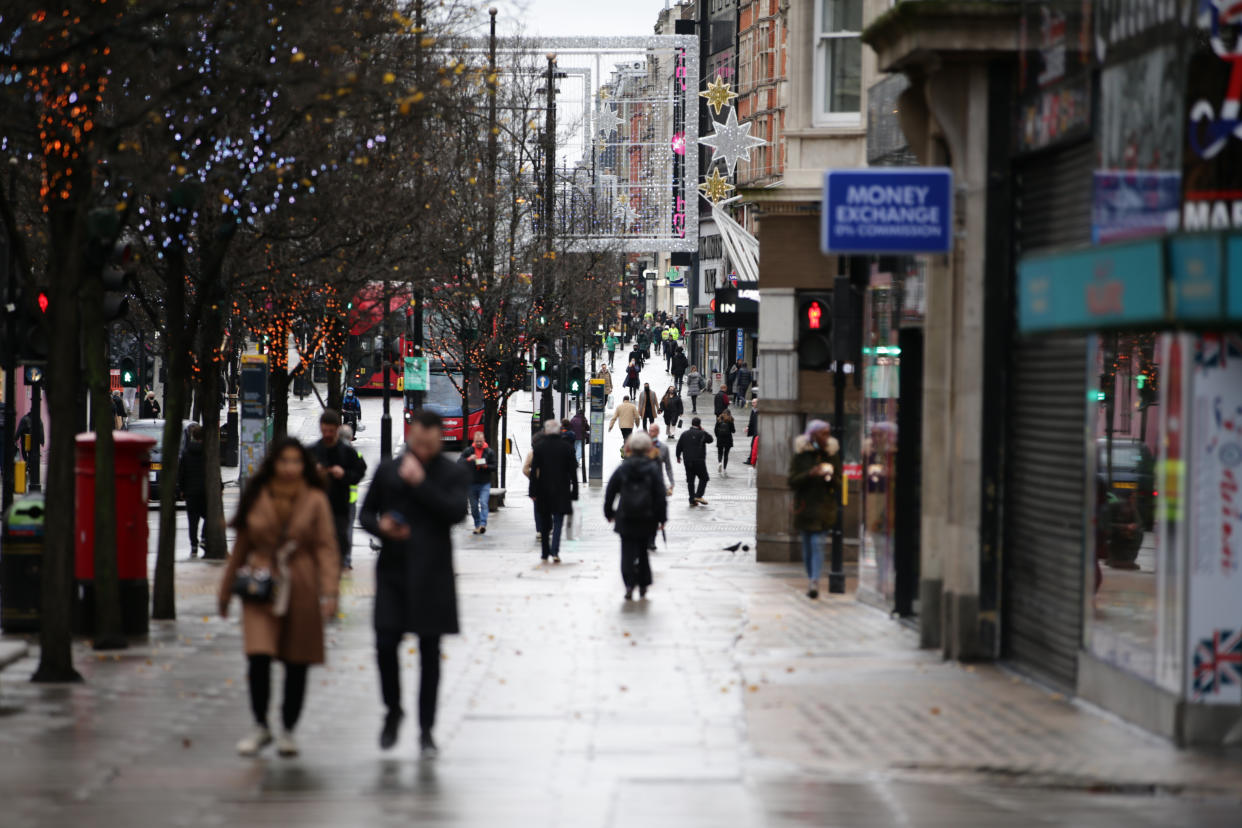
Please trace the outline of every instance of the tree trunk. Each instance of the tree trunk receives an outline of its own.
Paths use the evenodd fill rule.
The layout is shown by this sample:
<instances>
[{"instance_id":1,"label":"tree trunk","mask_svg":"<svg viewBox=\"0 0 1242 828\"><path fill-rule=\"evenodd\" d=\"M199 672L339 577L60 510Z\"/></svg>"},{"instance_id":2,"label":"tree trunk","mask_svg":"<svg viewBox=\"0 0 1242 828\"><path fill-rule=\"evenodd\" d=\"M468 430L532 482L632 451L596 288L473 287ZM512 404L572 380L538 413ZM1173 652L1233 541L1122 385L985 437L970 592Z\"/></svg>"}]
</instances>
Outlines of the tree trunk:
<instances>
[{"instance_id":1,"label":"tree trunk","mask_svg":"<svg viewBox=\"0 0 1242 828\"><path fill-rule=\"evenodd\" d=\"M50 219L49 305L48 312L49 348L46 378L48 410L48 464L45 502L50 511L45 518L44 552L41 564L41 594L39 648L39 663L31 681L59 682L82 681L72 661L72 614L74 603L73 567L75 535L75 499L74 476L75 433L80 412L76 405L80 380L80 356L78 289L82 243L80 207L61 205L52 207Z\"/></svg>"},{"instance_id":2,"label":"tree trunk","mask_svg":"<svg viewBox=\"0 0 1242 828\"><path fill-rule=\"evenodd\" d=\"M116 499L114 482L115 454L113 435L114 418L106 356L106 331L101 309L104 297L99 273L88 273L82 291L83 311L82 315L85 358L95 430L94 540L94 615L93 648L97 650L123 649L128 645L123 631L117 555Z\"/></svg>"},{"instance_id":3,"label":"tree trunk","mask_svg":"<svg viewBox=\"0 0 1242 828\"><path fill-rule=\"evenodd\" d=\"M291 376L287 370L272 370L270 374L270 401L273 420L272 442L288 435L288 405L289 391L291 384Z\"/></svg>"},{"instance_id":4,"label":"tree trunk","mask_svg":"<svg viewBox=\"0 0 1242 828\"><path fill-rule=\"evenodd\" d=\"M165 275L166 305L165 361L168 366L162 458L164 467L161 473L159 538L153 588L153 619L171 620L176 618L174 575L176 535L176 484L178 473L181 437L181 424L186 408L189 343L187 339L185 316L185 269L183 252L176 243L170 245L167 271Z\"/></svg>"},{"instance_id":5,"label":"tree trunk","mask_svg":"<svg viewBox=\"0 0 1242 828\"><path fill-rule=\"evenodd\" d=\"M208 404L202 407L204 440L206 504L205 519L205 545L203 555L205 559L224 559L227 555L227 542L225 532L225 520L222 493L220 422L220 410L215 404ZM209 401L218 401L220 376L219 360L223 357L215 351L224 333L223 312L215 298L204 302L202 344L198 364L205 366L200 385L200 398ZM220 285L217 277L215 284Z\"/></svg>"}]
</instances>

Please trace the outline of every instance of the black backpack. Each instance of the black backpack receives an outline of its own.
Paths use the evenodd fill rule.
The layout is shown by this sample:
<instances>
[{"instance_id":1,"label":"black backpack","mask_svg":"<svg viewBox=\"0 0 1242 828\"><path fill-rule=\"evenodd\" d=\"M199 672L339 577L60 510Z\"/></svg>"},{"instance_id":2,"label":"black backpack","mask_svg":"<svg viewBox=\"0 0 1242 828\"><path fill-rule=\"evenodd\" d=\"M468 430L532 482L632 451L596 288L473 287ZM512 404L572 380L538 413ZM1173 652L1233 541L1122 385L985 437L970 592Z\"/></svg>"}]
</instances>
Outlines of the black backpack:
<instances>
[{"instance_id":1,"label":"black backpack","mask_svg":"<svg viewBox=\"0 0 1242 828\"><path fill-rule=\"evenodd\" d=\"M629 522L653 521L652 487L647 475L637 468L630 468L627 472L621 486L619 502L617 511L620 518Z\"/></svg>"}]
</instances>

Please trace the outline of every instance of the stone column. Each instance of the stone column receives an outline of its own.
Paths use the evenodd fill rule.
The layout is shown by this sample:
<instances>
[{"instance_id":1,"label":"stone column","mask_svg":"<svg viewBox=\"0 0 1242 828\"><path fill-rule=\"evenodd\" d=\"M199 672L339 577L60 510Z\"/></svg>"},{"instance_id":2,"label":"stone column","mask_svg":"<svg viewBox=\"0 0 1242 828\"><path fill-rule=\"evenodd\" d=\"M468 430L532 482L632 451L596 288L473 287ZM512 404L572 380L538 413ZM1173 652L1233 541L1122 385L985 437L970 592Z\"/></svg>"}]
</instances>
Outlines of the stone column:
<instances>
[{"instance_id":1,"label":"stone column","mask_svg":"<svg viewBox=\"0 0 1242 828\"><path fill-rule=\"evenodd\" d=\"M792 496L786 482L793 441L801 426L798 398L798 374L796 350L796 306L795 289L791 287L763 287L762 292L758 346L760 410L759 420L760 448L757 471L757 496L756 557L757 561L784 562L800 560L798 541L791 528L790 511Z\"/></svg>"}]
</instances>

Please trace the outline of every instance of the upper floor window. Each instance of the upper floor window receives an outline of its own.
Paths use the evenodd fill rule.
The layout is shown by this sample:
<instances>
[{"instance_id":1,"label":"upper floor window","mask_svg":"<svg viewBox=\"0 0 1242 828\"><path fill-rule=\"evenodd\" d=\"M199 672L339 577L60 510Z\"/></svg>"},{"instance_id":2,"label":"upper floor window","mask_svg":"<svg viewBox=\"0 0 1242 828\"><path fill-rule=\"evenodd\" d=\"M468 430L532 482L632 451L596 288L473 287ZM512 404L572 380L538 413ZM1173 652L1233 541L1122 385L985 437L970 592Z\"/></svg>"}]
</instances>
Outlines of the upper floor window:
<instances>
[{"instance_id":1,"label":"upper floor window","mask_svg":"<svg viewBox=\"0 0 1242 828\"><path fill-rule=\"evenodd\" d=\"M863 0L817 0L815 8L815 96L814 125L819 126L853 126L861 124L861 40Z\"/></svg>"}]
</instances>

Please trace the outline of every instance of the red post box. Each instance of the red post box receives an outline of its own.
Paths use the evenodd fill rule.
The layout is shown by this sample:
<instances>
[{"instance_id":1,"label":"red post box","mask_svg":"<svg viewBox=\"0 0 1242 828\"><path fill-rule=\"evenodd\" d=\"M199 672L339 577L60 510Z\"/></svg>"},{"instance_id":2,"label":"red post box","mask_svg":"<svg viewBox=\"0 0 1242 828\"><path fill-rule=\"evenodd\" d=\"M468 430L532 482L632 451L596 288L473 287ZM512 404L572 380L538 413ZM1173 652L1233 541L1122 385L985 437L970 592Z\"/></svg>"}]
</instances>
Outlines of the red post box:
<instances>
[{"instance_id":1,"label":"red post box","mask_svg":"<svg viewBox=\"0 0 1242 828\"><path fill-rule=\"evenodd\" d=\"M115 432L113 436L115 448L114 465L110 481L106 476L101 485L112 485L115 493L117 566L121 597L123 628L126 635L146 635L148 628L149 585L147 580L149 471L150 466L149 453L155 442L152 438L126 432ZM95 463L96 436L92 431L76 436L75 481L75 577L77 584L77 626L80 633L89 634L94 622L94 594L95 544L94 501L97 478Z\"/></svg>"}]
</instances>

